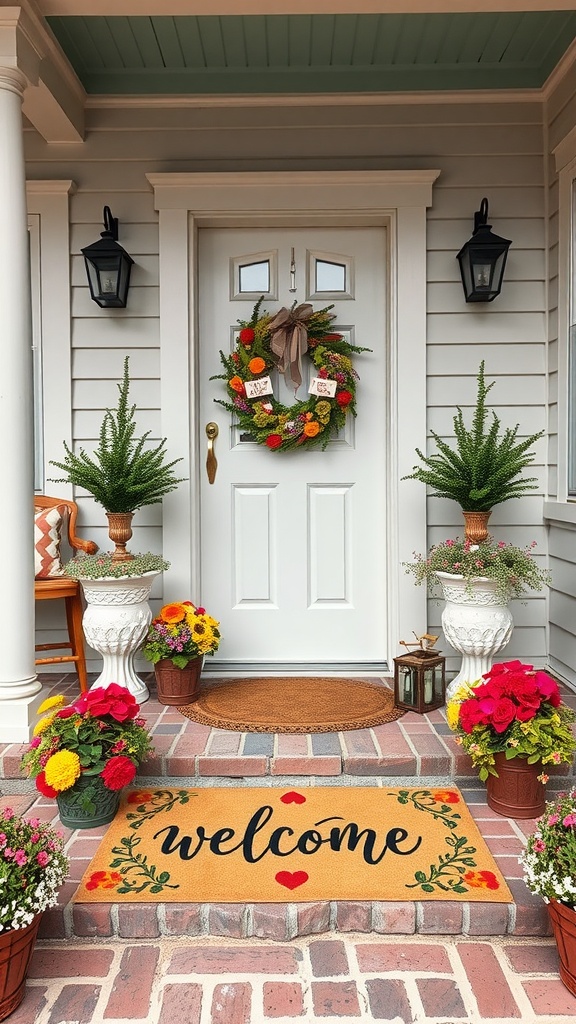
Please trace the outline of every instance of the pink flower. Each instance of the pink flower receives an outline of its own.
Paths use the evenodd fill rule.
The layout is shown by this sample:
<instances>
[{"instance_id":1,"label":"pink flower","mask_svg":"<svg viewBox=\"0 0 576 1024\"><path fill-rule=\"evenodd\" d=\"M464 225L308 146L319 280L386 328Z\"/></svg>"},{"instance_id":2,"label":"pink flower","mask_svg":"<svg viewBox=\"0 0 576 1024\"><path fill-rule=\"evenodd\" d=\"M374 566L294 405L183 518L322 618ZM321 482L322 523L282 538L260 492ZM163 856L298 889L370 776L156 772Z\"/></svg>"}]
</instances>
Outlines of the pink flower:
<instances>
[{"instance_id":1,"label":"pink flower","mask_svg":"<svg viewBox=\"0 0 576 1024\"><path fill-rule=\"evenodd\" d=\"M450 547L454 546L455 541L451 539L447 539L445 543L447 547Z\"/></svg>"},{"instance_id":2,"label":"pink flower","mask_svg":"<svg viewBox=\"0 0 576 1024\"><path fill-rule=\"evenodd\" d=\"M561 756L559 752L554 752L552 755L552 759L555 764L560 764L561 760Z\"/></svg>"},{"instance_id":3,"label":"pink flower","mask_svg":"<svg viewBox=\"0 0 576 1024\"><path fill-rule=\"evenodd\" d=\"M8 807L6 807L3 812L3 818L8 821L12 819L13 818L15 813L12 808Z\"/></svg>"},{"instance_id":4,"label":"pink flower","mask_svg":"<svg viewBox=\"0 0 576 1024\"><path fill-rule=\"evenodd\" d=\"M46 867L50 859L48 853L43 850L37 854L36 859L38 864L42 867Z\"/></svg>"},{"instance_id":5,"label":"pink flower","mask_svg":"<svg viewBox=\"0 0 576 1024\"><path fill-rule=\"evenodd\" d=\"M505 547L506 545L507 544L503 541L499 541L497 545L498 548L501 549Z\"/></svg>"},{"instance_id":6,"label":"pink flower","mask_svg":"<svg viewBox=\"0 0 576 1024\"><path fill-rule=\"evenodd\" d=\"M34 844L38 842L40 838L40 834L35 832L30 835L30 841L33 845Z\"/></svg>"},{"instance_id":7,"label":"pink flower","mask_svg":"<svg viewBox=\"0 0 576 1024\"><path fill-rule=\"evenodd\" d=\"M562 824L566 827L568 827L576 825L576 813L572 813L563 818Z\"/></svg>"},{"instance_id":8,"label":"pink flower","mask_svg":"<svg viewBox=\"0 0 576 1024\"><path fill-rule=\"evenodd\" d=\"M548 817L547 823L550 827L558 823L559 819L559 815L557 814L553 814Z\"/></svg>"},{"instance_id":9,"label":"pink flower","mask_svg":"<svg viewBox=\"0 0 576 1024\"><path fill-rule=\"evenodd\" d=\"M543 852L546 848L546 844L540 839L536 839L533 845L534 851L539 853Z\"/></svg>"},{"instance_id":10,"label":"pink flower","mask_svg":"<svg viewBox=\"0 0 576 1024\"><path fill-rule=\"evenodd\" d=\"M14 860L18 866L22 866L28 862L28 858L24 850L21 849L16 852L14 856Z\"/></svg>"}]
</instances>

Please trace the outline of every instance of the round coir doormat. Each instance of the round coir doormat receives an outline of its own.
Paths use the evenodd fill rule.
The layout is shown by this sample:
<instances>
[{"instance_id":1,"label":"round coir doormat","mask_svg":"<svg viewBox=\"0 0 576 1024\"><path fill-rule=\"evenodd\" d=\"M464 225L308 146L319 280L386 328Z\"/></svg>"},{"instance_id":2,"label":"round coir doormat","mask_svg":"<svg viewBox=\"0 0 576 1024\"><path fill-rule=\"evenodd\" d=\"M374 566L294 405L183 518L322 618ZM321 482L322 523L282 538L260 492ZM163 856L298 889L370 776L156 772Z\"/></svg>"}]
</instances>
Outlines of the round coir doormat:
<instances>
[{"instance_id":1,"label":"round coir doormat","mask_svg":"<svg viewBox=\"0 0 576 1024\"><path fill-rule=\"evenodd\" d=\"M223 680L202 685L198 700L178 710L189 719L212 727L244 732L289 733L300 734L343 731L367 728L396 720L405 712L394 707L394 693L387 687L352 678L300 677L265 677Z\"/></svg>"}]
</instances>

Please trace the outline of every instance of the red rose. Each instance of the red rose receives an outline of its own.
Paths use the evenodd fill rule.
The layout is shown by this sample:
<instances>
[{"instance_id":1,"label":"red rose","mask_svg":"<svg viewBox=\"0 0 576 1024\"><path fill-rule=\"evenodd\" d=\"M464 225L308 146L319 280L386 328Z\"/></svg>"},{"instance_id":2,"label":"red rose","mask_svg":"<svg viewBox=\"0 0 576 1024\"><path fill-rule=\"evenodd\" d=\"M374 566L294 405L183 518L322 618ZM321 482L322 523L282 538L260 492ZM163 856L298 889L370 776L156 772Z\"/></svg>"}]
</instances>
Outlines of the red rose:
<instances>
[{"instance_id":1,"label":"red rose","mask_svg":"<svg viewBox=\"0 0 576 1024\"><path fill-rule=\"evenodd\" d=\"M136 767L132 761L127 757L123 755L119 755L109 760L100 774L107 788L111 790L119 790L133 781L136 774Z\"/></svg>"},{"instance_id":2,"label":"red rose","mask_svg":"<svg viewBox=\"0 0 576 1024\"><path fill-rule=\"evenodd\" d=\"M503 697L497 703L492 714L490 723L496 732L500 733L504 732L516 717L516 708L514 704L509 698Z\"/></svg>"},{"instance_id":3,"label":"red rose","mask_svg":"<svg viewBox=\"0 0 576 1024\"><path fill-rule=\"evenodd\" d=\"M266 439L265 444L272 450L276 449L280 447L282 443L282 437L277 434L270 434Z\"/></svg>"},{"instance_id":4,"label":"red rose","mask_svg":"<svg viewBox=\"0 0 576 1024\"><path fill-rule=\"evenodd\" d=\"M348 405L352 400L352 394L346 390L339 391L336 396L336 399L340 407L344 407Z\"/></svg>"},{"instance_id":5,"label":"red rose","mask_svg":"<svg viewBox=\"0 0 576 1024\"><path fill-rule=\"evenodd\" d=\"M251 328L242 328L239 333L239 340L243 345L247 346L251 345L255 338L255 331Z\"/></svg>"},{"instance_id":6,"label":"red rose","mask_svg":"<svg viewBox=\"0 0 576 1024\"><path fill-rule=\"evenodd\" d=\"M45 777L45 772L43 771L36 776L35 782L37 790L43 795L49 798L54 798L58 795L56 790L47 783Z\"/></svg>"},{"instance_id":7,"label":"red rose","mask_svg":"<svg viewBox=\"0 0 576 1024\"><path fill-rule=\"evenodd\" d=\"M481 708L479 703L475 698L470 698L462 703L460 707L460 724L465 733L470 734L476 725L486 725L488 721L488 717Z\"/></svg>"},{"instance_id":8,"label":"red rose","mask_svg":"<svg viewBox=\"0 0 576 1024\"><path fill-rule=\"evenodd\" d=\"M100 718L106 715L110 715L116 721L121 723L136 717L139 711L139 706L135 699L126 688L111 682L107 687L98 687L83 694L74 704L75 710L82 714L88 712L94 717Z\"/></svg>"}]
</instances>

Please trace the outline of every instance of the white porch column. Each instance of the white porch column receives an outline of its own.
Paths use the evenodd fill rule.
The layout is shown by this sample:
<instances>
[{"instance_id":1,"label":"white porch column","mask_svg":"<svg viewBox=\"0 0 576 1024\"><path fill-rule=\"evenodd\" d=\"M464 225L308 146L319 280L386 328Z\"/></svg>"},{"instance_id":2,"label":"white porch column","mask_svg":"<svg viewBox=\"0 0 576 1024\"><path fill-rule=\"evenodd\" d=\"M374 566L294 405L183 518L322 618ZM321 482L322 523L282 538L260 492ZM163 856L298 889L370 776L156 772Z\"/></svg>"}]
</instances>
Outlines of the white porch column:
<instances>
[{"instance_id":1,"label":"white porch column","mask_svg":"<svg viewBox=\"0 0 576 1024\"><path fill-rule=\"evenodd\" d=\"M0 241L0 337L2 341L2 371L0 377L0 425L2 502L0 506L0 534L2 538L2 570L0 590L0 621L5 625L0 662L0 742L21 742L29 740L41 689L34 665L34 568L32 500L33 494L32 367L30 295L30 280L22 125L22 100L27 78L15 67L0 67L0 202L2 206L2 237Z\"/></svg>"}]
</instances>

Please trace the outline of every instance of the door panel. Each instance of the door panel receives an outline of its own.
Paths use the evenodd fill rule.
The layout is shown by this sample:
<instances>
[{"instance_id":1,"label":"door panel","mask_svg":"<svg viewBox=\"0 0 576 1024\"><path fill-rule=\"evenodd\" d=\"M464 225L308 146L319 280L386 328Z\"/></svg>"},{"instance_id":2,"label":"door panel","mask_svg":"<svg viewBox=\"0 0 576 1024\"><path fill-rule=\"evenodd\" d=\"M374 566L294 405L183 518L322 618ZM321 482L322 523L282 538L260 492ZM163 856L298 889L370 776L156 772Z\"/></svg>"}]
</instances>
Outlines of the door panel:
<instances>
[{"instance_id":1,"label":"door panel","mask_svg":"<svg viewBox=\"0 0 576 1024\"><path fill-rule=\"evenodd\" d=\"M204 473L201 486L201 601L221 622L222 644L210 669L299 668L353 664L375 670L386 662L385 481L386 423L385 234L382 228L241 229L209 228L199 230L200 444L204 444L204 424L216 420L220 431L215 447L219 467L213 485ZM222 371L218 352L233 348L239 320L250 320L255 294L245 294L254 278L241 269L255 260L269 259L271 290L277 276L279 300L266 299L262 308L272 313L295 302L312 301L316 310L334 303L333 330L343 332L353 343L373 350L353 357L360 379L357 392L357 420L348 417L346 428L322 451L318 449L277 453L240 436L228 412L213 402L227 397L223 381L209 379ZM273 380L275 395L288 406L295 397L282 378ZM303 398L313 366L305 356L298 399Z\"/></svg>"}]
</instances>

